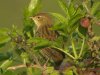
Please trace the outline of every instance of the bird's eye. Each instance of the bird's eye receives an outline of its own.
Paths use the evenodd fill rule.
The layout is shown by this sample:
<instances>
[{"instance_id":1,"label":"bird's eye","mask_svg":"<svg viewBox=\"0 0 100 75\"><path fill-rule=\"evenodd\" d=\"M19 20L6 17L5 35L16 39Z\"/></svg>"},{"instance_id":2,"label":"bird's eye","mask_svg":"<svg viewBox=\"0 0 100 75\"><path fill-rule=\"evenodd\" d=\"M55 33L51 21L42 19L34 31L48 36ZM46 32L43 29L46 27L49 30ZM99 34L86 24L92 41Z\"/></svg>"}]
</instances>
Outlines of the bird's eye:
<instances>
[{"instance_id":1,"label":"bird's eye","mask_svg":"<svg viewBox=\"0 0 100 75\"><path fill-rule=\"evenodd\" d=\"M38 16L37 19L38 17L38 19L42 17Z\"/></svg>"}]
</instances>

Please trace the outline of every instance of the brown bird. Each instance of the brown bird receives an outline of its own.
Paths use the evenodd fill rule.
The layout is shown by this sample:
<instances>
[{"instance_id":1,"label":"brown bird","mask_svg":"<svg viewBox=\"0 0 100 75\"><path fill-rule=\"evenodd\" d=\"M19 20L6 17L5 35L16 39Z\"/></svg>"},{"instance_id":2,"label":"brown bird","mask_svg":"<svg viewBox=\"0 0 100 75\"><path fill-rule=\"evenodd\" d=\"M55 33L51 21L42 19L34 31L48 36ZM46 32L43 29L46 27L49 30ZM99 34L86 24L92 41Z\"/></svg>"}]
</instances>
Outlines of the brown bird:
<instances>
[{"instance_id":1,"label":"brown bird","mask_svg":"<svg viewBox=\"0 0 100 75\"><path fill-rule=\"evenodd\" d=\"M56 31L52 30L49 29L51 28L53 24L52 25L52 20L50 16L46 13L40 13L30 18L34 21L35 25L36 23L36 29L37 27L36 32L36 36L46 39L50 40L51 41L56 41L54 40L58 37L58 33ZM44 55L45 55L49 58L53 60L55 63L55 69L58 69L65 56L64 53L61 52L53 48L47 47L45 48L44 48L41 50L43 54Z\"/></svg>"}]
</instances>

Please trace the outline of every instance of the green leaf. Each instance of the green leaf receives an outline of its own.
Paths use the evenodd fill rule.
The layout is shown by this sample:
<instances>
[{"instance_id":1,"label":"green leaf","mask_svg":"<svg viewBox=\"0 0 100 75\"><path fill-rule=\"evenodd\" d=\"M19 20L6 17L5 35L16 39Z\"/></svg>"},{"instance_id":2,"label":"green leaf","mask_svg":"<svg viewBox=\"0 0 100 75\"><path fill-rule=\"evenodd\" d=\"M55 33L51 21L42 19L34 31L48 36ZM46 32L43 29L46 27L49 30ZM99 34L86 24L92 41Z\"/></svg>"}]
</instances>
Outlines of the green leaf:
<instances>
[{"instance_id":1,"label":"green leaf","mask_svg":"<svg viewBox=\"0 0 100 75\"><path fill-rule=\"evenodd\" d=\"M40 11L41 5L41 0L31 0L29 4L29 5L25 11L24 15L24 19L28 20L29 17L34 15L38 13Z\"/></svg>"},{"instance_id":2,"label":"green leaf","mask_svg":"<svg viewBox=\"0 0 100 75\"><path fill-rule=\"evenodd\" d=\"M68 8L69 14L71 16L73 16L74 15L76 11L72 2L71 2Z\"/></svg>"},{"instance_id":3,"label":"green leaf","mask_svg":"<svg viewBox=\"0 0 100 75\"><path fill-rule=\"evenodd\" d=\"M6 60L10 58L11 55L7 53L0 53L0 61Z\"/></svg>"},{"instance_id":4,"label":"green leaf","mask_svg":"<svg viewBox=\"0 0 100 75\"><path fill-rule=\"evenodd\" d=\"M11 64L12 66L13 60L9 59L5 61L0 65L1 70L2 69L4 70L7 69Z\"/></svg>"},{"instance_id":5,"label":"green leaf","mask_svg":"<svg viewBox=\"0 0 100 75\"><path fill-rule=\"evenodd\" d=\"M64 24L62 23L56 23L55 26L54 24L52 28L49 29L54 30L62 31L64 28Z\"/></svg>"},{"instance_id":6,"label":"green leaf","mask_svg":"<svg viewBox=\"0 0 100 75\"><path fill-rule=\"evenodd\" d=\"M78 28L78 33L81 38L85 38L87 33L87 28L82 28L84 27L80 26Z\"/></svg>"},{"instance_id":7,"label":"green leaf","mask_svg":"<svg viewBox=\"0 0 100 75\"><path fill-rule=\"evenodd\" d=\"M100 40L100 36L96 36L92 38L92 41L99 41Z\"/></svg>"},{"instance_id":8,"label":"green leaf","mask_svg":"<svg viewBox=\"0 0 100 75\"><path fill-rule=\"evenodd\" d=\"M57 1L59 5L65 13L68 19L70 19L70 17L67 5L64 0L57 0Z\"/></svg>"},{"instance_id":9,"label":"green leaf","mask_svg":"<svg viewBox=\"0 0 100 75\"><path fill-rule=\"evenodd\" d=\"M26 74L29 75L41 75L42 73L41 69L37 68L27 68L28 73Z\"/></svg>"},{"instance_id":10,"label":"green leaf","mask_svg":"<svg viewBox=\"0 0 100 75\"><path fill-rule=\"evenodd\" d=\"M67 38L68 36L68 34L66 33L68 33L66 29L66 32L60 31L59 33L62 37L63 35L63 38ZM66 40L67 40L68 39L66 39Z\"/></svg>"},{"instance_id":11,"label":"green leaf","mask_svg":"<svg viewBox=\"0 0 100 75\"><path fill-rule=\"evenodd\" d=\"M95 13L95 17L99 20L100 20L100 10Z\"/></svg>"},{"instance_id":12,"label":"green leaf","mask_svg":"<svg viewBox=\"0 0 100 75\"><path fill-rule=\"evenodd\" d=\"M100 1L98 1L94 3L91 9L91 14L94 15L97 11L97 10L100 6Z\"/></svg>"},{"instance_id":13,"label":"green leaf","mask_svg":"<svg viewBox=\"0 0 100 75\"><path fill-rule=\"evenodd\" d=\"M73 75L73 71L70 69L68 69L64 71L64 75Z\"/></svg>"},{"instance_id":14,"label":"green leaf","mask_svg":"<svg viewBox=\"0 0 100 75\"><path fill-rule=\"evenodd\" d=\"M65 18L65 17L58 13L49 13L62 23L68 20Z\"/></svg>"},{"instance_id":15,"label":"green leaf","mask_svg":"<svg viewBox=\"0 0 100 75\"><path fill-rule=\"evenodd\" d=\"M4 47L6 44L7 43L2 43L4 44L0 44L0 48Z\"/></svg>"},{"instance_id":16,"label":"green leaf","mask_svg":"<svg viewBox=\"0 0 100 75\"><path fill-rule=\"evenodd\" d=\"M17 75L15 72L8 70L2 75Z\"/></svg>"},{"instance_id":17,"label":"green leaf","mask_svg":"<svg viewBox=\"0 0 100 75\"><path fill-rule=\"evenodd\" d=\"M60 75L59 72L60 71L55 70L49 75Z\"/></svg>"},{"instance_id":18,"label":"green leaf","mask_svg":"<svg viewBox=\"0 0 100 75\"><path fill-rule=\"evenodd\" d=\"M78 15L73 16L71 20L70 18L69 25L68 32L70 33L74 31L76 31L74 30L78 27L79 21L82 16L81 14L76 14Z\"/></svg>"},{"instance_id":19,"label":"green leaf","mask_svg":"<svg viewBox=\"0 0 100 75\"><path fill-rule=\"evenodd\" d=\"M0 28L0 35L7 35L7 32L10 31L6 28Z\"/></svg>"},{"instance_id":20,"label":"green leaf","mask_svg":"<svg viewBox=\"0 0 100 75\"><path fill-rule=\"evenodd\" d=\"M33 75L33 71L32 67L28 67L27 70L27 75Z\"/></svg>"},{"instance_id":21,"label":"green leaf","mask_svg":"<svg viewBox=\"0 0 100 75\"><path fill-rule=\"evenodd\" d=\"M6 45L4 44L7 43L10 39L10 37L2 35L2 37L0 37L0 46L2 45Z\"/></svg>"},{"instance_id":22,"label":"green leaf","mask_svg":"<svg viewBox=\"0 0 100 75\"><path fill-rule=\"evenodd\" d=\"M46 72L48 73L52 73L53 70L54 72L54 67L47 67Z\"/></svg>"},{"instance_id":23,"label":"green leaf","mask_svg":"<svg viewBox=\"0 0 100 75\"><path fill-rule=\"evenodd\" d=\"M35 43L36 44L34 48L35 49L39 49L47 47L51 45L51 42L50 41L46 39L40 38L36 37L38 38L33 38L28 40L28 43Z\"/></svg>"},{"instance_id":24,"label":"green leaf","mask_svg":"<svg viewBox=\"0 0 100 75\"><path fill-rule=\"evenodd\" d=\"M60 36L53 42L53 46L55 46L61 48L64 46L64 43L67 39L68 38L64 39L65 36L62 35ZM62 38L62 36L63 36L63 37Z\"/></svg>"},{"instance_id":25,"label":"green leaf","mask_svg":"<svg viewBox=\"0 0 100 75\"><path fill-rule=\"evenodd\" d=\"M1 70L0 75L18 75L14 72L9 70L7 70L3 72Z\"/></svg>"},{"instance_id":26,"label":"green leaf","mask_svg":"<svg viewBox=\"0 0 100 75\"><path fill-rule=\"evenodd\" d=\"M69 26L73 26L79 21L82 16L81 14L78 14L74 16L70 19L69 24Z\"/></svg>"},{"instance_id":27,"label":"green leaf","mask_svg":"<svg viewBox=\"0 0 100 75\"><path fill-rule=\"evenodd\" d=\"M73 66L72 68L73 74L74 75L79 75L77 71L77 68Z\"/></svg>"},{"instance_id":28,"label":"green leaf","mask_svg":"<svg viewBox=\"0 0 100 75\"><path fill-rule=\"evenodd\" d=\"M8 41L10 41L11 38L9 37L7 33L8 31L8 29L0 29L0 47L4 46Z\"/></svg>"},{"instance_id":29,"label":"green leaf","mask_svg":"<svg viewBox=\"0 0 100 75\"><path fill-rule=\"evenodd\" d=\"M38 13L40 11L41 5L41 0L31 0L29 4L29 5L25 11L24 16L24 22L23 20L24 24L24 29L23 29L25 37L28 38L27 33L28 32L30 32L31 36L33 36L33 34L34 22L29 18L31 17Z\"/></svg>"},{"instance_id":30,"label":"green leaf","mask_svg":"<svg viewBox=\"0 0 100 75\"><path fill-rule=\"evenodd\" d=\"M84 16L86 13L86 12L82 5L80 5L75 9L76 11L74 15L76 15L80 14Z\"/></svg>"},{"instance_id":31,"label":"green leaf","mask_svg":"<svg viewBox=\"0 0 100 75\"><path fill-rule=\"evenodd\" d=\"M56 13L49 13L52 15L57 19L55 23L51 29L52 30L65 31L63 30L68 31L66 30L67 28L68 22L68 18L65 17L60 14Z\"/></svg>"},{"instance_id":32,"label":"green leaf","mask_svg":"<svg viewBox=\"0 0 100 75\"><path fill-rule=\"evenodd\" d=\"M28 43L40 43L44 41L49 41L43 38L37 37L33 37L35 38L28 39Z\"/></svg>"},{"instance_id":33,"label":"green leaf","mask_svg":"<svg viewBox=\"0 0 100 75\"><path fill-rule=\"evenodd\" d=\"M52 44L46 41L43 42L38 44L33 48L37 50L40 49L47 47L48 47Z\"/></svg>"},{"instance_id":34,"label":"green leaf","mask_svg":"<svg viewBox=\"0 0 100 75\"><path fill-rule=\"evenodd\" d=\"M38 12L39 12L41 5L41 0L31 0L29 5L28 8L29 13L32 13L32 15L37 13Z\"/></svg>"}]
</instances>

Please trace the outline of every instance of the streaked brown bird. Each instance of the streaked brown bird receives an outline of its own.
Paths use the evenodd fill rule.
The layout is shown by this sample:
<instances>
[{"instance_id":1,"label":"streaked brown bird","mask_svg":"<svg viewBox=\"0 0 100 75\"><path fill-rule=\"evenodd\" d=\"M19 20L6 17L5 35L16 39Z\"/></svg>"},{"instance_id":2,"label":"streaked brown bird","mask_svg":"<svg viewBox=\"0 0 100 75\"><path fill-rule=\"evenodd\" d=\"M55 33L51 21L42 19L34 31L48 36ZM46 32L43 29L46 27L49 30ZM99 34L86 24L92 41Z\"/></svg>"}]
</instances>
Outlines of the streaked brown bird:
<instances>
[{"instance_id":1,"label":"streaked brown bird","mask_svg":"<svg viewBox=\"0 0 100 75\"><path fill-rule=\"evenodd\" d=\"M53 24L52 25L52 20L50 16L46 13L40 13L36 15L30 18L35 22L37 30L36 28L36 36L46 39L50 40L51 41L56 41L54 40L58 37L58 33L55 31L49 29L51 28ZM55 49L49 47L45 47L47 48L44 48L41 50L43 54L47 56L48 58L52 59L55 63L55 69L58 69L65 56L64 55L63 53Z\"/></svg>"}]
</instances>

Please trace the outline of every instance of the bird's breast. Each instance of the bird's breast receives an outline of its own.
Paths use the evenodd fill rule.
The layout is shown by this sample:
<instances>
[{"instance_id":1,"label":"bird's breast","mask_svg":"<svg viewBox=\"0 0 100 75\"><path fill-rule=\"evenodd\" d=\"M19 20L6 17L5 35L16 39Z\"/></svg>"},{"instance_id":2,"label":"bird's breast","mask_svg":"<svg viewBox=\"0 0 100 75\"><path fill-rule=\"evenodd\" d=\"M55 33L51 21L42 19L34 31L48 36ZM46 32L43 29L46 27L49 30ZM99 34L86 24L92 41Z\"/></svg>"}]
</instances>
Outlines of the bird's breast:
<instances>
[{"instance_id":1,"label":"bird's breast","mask_svg":"<svg viewBox=\"0 0 100 75\"><path fill-rule=\"evenodd\" d=\"M57 37L57 33L54 31L49 29L52 27L50 25L46 25L41 27L37 30L37 31L36 35L42 38L43 38L53 41L51 40L55 40Z\"/></svg>"}]
</instances>

